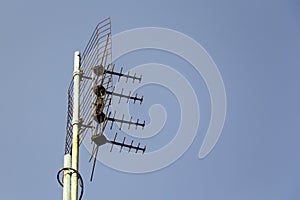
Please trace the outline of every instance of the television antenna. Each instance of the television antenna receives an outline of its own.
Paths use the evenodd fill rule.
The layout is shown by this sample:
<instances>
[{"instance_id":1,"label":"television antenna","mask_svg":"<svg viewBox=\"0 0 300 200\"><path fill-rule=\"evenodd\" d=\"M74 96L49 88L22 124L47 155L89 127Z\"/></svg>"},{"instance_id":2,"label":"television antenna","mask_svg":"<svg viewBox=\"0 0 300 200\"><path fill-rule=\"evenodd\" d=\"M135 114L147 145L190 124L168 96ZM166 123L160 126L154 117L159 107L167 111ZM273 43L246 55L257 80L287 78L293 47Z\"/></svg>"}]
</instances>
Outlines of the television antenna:
<instances>
[{"instance_id":1,"label":"television antenna","mask_svg":"<svg viewBox=\"0 0 300 200\"><path fill-rule=\"evenodd\" d=\"M118 104L122 101L142 104L144 97L137 94L132 94L131 91L125 93L123 87L119 93L113 83L115 78L117 82L124 78L126 83L129 81L136 82L141 82L142 76L123 72L123 66L118 72L115 68L115 64L112 61L112 45L111 22L110 17L98 23L82 55L77 50L74 55L74 68L73 77L68 90L68 104L64 162L64 167L57 173L57 178L61 186L63 186L63 200L78 200L78 180L81 187L80 200L83 194L83 180L78 170L78 163L79 147L86 136L91 134L91 141L93 146L91 155L89 162L93 161L90 179L92 181L98 153L100 145L111 145L110 152L112 152L114 146L120 146L119 153L126 147L129 152L144 153L147 146L141 147L140 142L136 145L132 139L130 144L126 142L125 135L121 141L117 140L118 132L114 133L113 139L109 139L114 125L119 125L120 132L126 123L127 127L144 128L146 122L131 118L126 120L123 113L121 118L116 117L116 111L112 111L111 104L113 98L119 98Z\"/></svg>"}]
</instances>

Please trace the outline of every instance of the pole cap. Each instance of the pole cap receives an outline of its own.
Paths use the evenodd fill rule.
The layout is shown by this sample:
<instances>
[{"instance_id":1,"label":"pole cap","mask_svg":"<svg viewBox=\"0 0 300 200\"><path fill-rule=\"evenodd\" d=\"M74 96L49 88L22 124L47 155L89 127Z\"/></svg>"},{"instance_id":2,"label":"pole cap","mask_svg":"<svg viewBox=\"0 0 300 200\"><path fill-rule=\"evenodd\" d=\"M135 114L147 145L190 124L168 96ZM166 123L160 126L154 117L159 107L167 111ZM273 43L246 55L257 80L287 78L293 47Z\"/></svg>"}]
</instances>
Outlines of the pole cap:
<instances>
[{"instance_id":1,"label":"pole cap","mask_svg":"<svg viewBox=\"0 0 300 200\"><path fill-rule=\"evenodd\" d=\"M76 56L80 56L80 52L79 51L75 51L74 54Z\"/></svg>"}]
</instances>

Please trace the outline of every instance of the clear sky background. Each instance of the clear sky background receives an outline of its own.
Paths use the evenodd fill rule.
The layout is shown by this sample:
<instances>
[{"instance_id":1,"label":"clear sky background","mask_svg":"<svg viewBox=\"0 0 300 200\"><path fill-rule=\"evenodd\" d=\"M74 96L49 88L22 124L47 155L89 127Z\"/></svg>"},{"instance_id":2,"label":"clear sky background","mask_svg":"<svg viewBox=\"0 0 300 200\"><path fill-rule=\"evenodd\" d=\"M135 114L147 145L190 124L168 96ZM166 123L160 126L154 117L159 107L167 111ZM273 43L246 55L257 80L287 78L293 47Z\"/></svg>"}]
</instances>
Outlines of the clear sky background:
<instances>
[{"instance_id":1,"label":"clear sky background","mask_svg":"<svg viewBox=\"0 0 300 200\"><path fill-rule=\"evenodd\" d=\"M197 137L190 149L176 162L170 166L157 172L139 175L121 173L98 163L93 183L88 182L90 170L87 151L82 146L80 170L84 178L86 189L83 199L162 199L245 200L300 200L300 170L300 122L299 90L300 80L300 0L280 0L224 1L218 0L202 1L77 1L19 1L1 1L0 10L0 49L1 67L0 90L0 121L1 127L0 154L1 164L0 199L62 199L62 189L56 181L56 173L63 165L63 157L67 103L67 89L72 76L73 54L74 50L83 50L97 23L108 16L112 18L113 34L132 28L154 26L169 28L185 33L201 44L213 58L221 73L225 84L228 102L226 122L220 140L209 156L202 160L198 160L198 153L209 118L209 110L204 107L203 121ZM182 72L190 79L199 98L208 99L207 91L201 93L203 84L201 77L195 76L180 63L170 59L170 65ZM169 61L169 55L156 53L157 61L150 56L153 52L142 51L122 59L126 64L131 59L139 58L138 63L143 59L147 62ZM166 130L176 130L178 119L175 115L174 120L168 119L165 134L172 134ZM149 102L159 102L146 87L145 92ZM151 142L143 141L150 147Z\"/></svg>"}]
</instances>

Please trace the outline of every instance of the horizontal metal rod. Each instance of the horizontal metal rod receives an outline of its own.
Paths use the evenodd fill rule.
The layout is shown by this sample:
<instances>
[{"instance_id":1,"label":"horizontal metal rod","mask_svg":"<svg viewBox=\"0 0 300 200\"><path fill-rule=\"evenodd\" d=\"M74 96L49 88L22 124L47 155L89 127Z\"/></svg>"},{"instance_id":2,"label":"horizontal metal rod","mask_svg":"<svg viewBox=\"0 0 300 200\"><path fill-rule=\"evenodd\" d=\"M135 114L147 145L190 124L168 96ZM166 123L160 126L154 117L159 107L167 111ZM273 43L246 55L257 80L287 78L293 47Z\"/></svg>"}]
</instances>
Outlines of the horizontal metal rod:
<instances>
[{"instance_id":1,"label":"horizontal metal rod","mask_svg":"<svg viewBox=\"0 0 300 200\"><path fill-rule=\"evenodd\" d=\"M126 74L121 73L121 72L107 71L105 72L113 75L116 75L120 77L124 77L134 79L132 80L137 80L141 81L141 77L137 77L132 75Z\"/></svg>"},{"instance_id":2,"label":"horizontal metal rod","mask_svg":"<svg viewBox=\"0 0 300 200\"><path fill-rule=\"evenodd\" d=\"M142 102L143 101L143 97L140 97L140 98L136 96L131 96L122 94L109 91L105 92L110 95L118 96L119 97L124 98L131 99L135 101L141 101Z\"/></svg>"},{"instance_id":3,"label":"horizontal metal rod","mask_svg":"<svg viewBox=\"0 0 300 200\"><path fill-rule=\"evenodd\" d=\"M112 143L110 144L121 146L121 148L125 147L131 149L135 149L136 151L136 152L140 150L140 151L144 151L142 152L144 153L146 149L146 145L144 148L142 148L138 146L134 146L132 145L133 141L129 146L129 144L125 144L120 142L113 141L109 141L109 143Z\"/></svg>"},{"instance_id":4,"label":"horizontal metal rod","mask_svg":"<svg viewBox=\"0 0 300 200\"><path fill-rule=\"evenodd\" d=\"M144 127L145 125L145 120L144 123L138 123L138 121L136 122L134 122L126 120L118 119L109 117L106 119L113 122L117 122L129 124L133 124L137 126L141 126Z\"/></svg>"}]
</instances>

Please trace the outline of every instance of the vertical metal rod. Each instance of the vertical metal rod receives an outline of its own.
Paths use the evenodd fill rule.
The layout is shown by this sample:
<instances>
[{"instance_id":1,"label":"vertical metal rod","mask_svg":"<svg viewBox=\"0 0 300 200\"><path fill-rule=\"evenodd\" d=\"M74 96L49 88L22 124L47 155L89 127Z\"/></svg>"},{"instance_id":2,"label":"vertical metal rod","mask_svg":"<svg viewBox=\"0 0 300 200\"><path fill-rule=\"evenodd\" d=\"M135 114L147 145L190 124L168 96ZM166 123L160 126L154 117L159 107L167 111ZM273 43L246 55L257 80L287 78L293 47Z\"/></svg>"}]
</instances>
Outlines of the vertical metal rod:
<instances>
[{"instance_id":1,"label":"vertical metal rod","mask_svg":"<svg viewBox=\"0 0 300 200\"><path fill-rule=\"evenodd\" d=\"M97 106L93 105L95 104L95 98L94 93L95 92L91 91L91 96L92 112L92 136L98 133L95 133L95 120L93 119L96 115L96 110ZM99 54L99 50L98 45L99 47L98 40L98 30L97 28L96 35L96 60L95 67L97 66L99 58L98 59ZM92 70L92 75L91 73L92 79L92 90L93 90L95 86L95 82L96 82L96 85L97 85L98 78L96 78L96 81L95 80L95 75L93 71ZM99 64L99 65L101 69L101 64Z\"/></svg>"},{"instance_id":2,"label":"vertical metal rod","mask_svg":"<svg viewBox=\"0 0 300 200\"><path fill-rule=\"evenodd\" d=\"M80 53L81 52L77 51L74 54L74 68L73 77L74 81L73 94L73 118L72 125L73 131L72 146L72 169L78 170L79 147L79 139L80 119L80 111L79 107L80 101L80 71ZM71 177L71 200L77 200L78 198L78 178L76 173L73 173Z\"/></svg>"},{"instance_id":3,"label":"vertical metal rod","mask_svg":"<svg viewBox=\"0 0 300 200\"><path fill-rule=\"evenodd\" d=\"M69 170L65 170L64 172L63 183L64 181L63 190L63 200L71 200L70 192L71 188L71 176L69 172ZM64 168L70 168L71 166L71 155L69 154L65 154L64 157Z\"/></svg>"}]
</instances>

